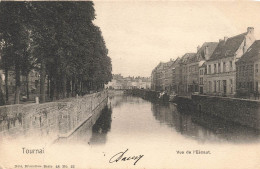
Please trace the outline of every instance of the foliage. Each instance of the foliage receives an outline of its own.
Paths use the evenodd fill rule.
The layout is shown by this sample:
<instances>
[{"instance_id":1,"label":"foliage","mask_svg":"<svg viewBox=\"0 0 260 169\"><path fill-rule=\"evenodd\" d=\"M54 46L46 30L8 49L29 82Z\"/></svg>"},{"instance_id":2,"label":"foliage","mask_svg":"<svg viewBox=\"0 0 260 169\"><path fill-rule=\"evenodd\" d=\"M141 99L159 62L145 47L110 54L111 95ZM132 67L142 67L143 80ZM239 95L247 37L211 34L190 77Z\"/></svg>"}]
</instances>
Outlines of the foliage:
<instances>
[{"instance_id":1,"label":"foliage","mask_svg":"<svg viewBox=\"0 0 260 169\"><path fill-rule=\"evenodd\" d=\"M86 2L0 2L0 12L1 16L0 25L0 31L2 54L1 65L3 69L10 70L15 70L17 75L27 75L32 68L40 71L42 81L41 86L44 88L46 77L51 90L47 91L53 99L72 95L85 93L91 90L98 90L112 78L111 72L112 70L111 63L106 46L99 27L95 26L92 21L95 19L95 11L93 2ZM20 86L18 76L16 86ZM41 94L45 97L45 89Z\"/></svg>"}]
</instances>

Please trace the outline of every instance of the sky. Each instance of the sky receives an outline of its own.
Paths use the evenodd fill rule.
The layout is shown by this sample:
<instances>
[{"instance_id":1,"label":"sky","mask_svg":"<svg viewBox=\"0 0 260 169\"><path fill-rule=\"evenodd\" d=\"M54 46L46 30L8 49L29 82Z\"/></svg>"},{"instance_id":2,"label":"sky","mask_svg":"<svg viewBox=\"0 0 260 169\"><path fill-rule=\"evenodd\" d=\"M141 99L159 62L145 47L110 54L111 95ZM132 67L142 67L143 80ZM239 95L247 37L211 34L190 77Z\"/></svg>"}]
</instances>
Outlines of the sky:
<instances>
[{"instance_id":1,"label":"sky","mask_svg":"<svg viewBox=\"0 0 260 169\"><path fill-rule=\"evenodd\" d=\"M96 18L95 24L100 27L112 60L112 74L121 74L124 76L143 76L147 77L151 75L152 70L161 62L166 62L171 59L175 59L182 56L186 53L197 51L197 46L201 46L205 42L217 42L225 36L230 37L246 32L247 27L254 27L256 39L260 39L260 2L184 2L162 1L95 1Z\"/></svg>"}]
</instances>

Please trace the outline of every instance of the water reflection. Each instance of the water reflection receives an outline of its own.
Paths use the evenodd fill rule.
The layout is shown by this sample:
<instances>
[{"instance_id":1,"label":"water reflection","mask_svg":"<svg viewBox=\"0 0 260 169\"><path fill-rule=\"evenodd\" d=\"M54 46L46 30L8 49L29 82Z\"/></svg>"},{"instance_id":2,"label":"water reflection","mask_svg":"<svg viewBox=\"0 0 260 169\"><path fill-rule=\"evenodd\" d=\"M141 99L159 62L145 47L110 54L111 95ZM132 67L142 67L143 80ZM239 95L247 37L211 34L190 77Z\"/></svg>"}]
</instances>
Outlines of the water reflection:
<instances>
[{"instance_id":1,"label":"water reflection","mask_svg":"<svg viewBox=\"0 0 260 169\"><path fill-rule=\"evenodd\" d=\"M219 143L223 142L228 143L249 143L260 142L260 135L258 130L225 121L221 119L204 114L198 114L188 111L182 111L183 109L172 103L162 103L146 101L141 98L128 96L117 96L109 98L108 105L103 111L101 115L91 130L87 129L89 126L84 126L75 134L75 138L91 145L102 145L114 142L118 140L124 142L124 140L131 140L133 137L138 143L138 138L141 142L145 140L148 142L152 139L157 139L158 142L163 142L166 140L173 140L194 141L201 143Z\"/></svg>"},{"instance_id":2,"label":"water reflection","mask_svg":"<svg viewBox=\"0 0 260 169\"><path fill-rule=\"evenodd\" d=\"M111 127L112 117L111 119L112 109L110 108L107 107L109 106L106 106L99 118L96 122L92 128L92 137L90 139L90 144L102 144L106 143L107 132L108 133L110 131Z\"/></svg>"},{"instance_id":3,"label":"water reflection","mask_svg":"<svg viewBox=\"0 0 260 169\"><path fill-rule=\"evenodd\" d=\"M167 104L158 104L153 103L152 106L152 112L156 119L165 124L174 128L178 132L187 137L198 140L198 141L203 142L209 141L212 142L219 142L226 141L235 143L252 142L260 142L260 135L259 130L254 129L244 126L228 121L226 121L217 117L204 114L197 114L193 112L189 112L185 111L180 113L180 108L176 105L171 103L167 105Z\"/></svg>"},{"instance_id":4,"label":"water reflection","mask_svg":"<svg viewBox=\"0 0 260 169\"><path fill-rule=\"evenodd\" d=\"M113 108L114 107L120 108L123 104L143 104L147 102L148 101L143 100L142 98L127 96L110 96L108 102L109 105L111 105L109 106Z\"/></svg>"}]
</instances>

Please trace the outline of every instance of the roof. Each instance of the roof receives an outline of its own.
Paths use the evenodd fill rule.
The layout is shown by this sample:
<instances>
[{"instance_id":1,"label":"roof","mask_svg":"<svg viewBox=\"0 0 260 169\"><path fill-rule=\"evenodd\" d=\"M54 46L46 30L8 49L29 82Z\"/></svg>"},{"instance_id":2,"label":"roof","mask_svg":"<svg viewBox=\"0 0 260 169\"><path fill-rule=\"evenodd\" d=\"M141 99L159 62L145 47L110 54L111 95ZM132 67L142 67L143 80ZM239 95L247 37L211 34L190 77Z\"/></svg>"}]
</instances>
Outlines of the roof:
<instances>
[{"instance_id":1,"label":"roof","mask_svg":"<svg viewBox=\"0 0 260 169\"><path fill-rule=\"evenodd\" d=\"M235 56L236 51L237 51L243 41L244 41L245 35L248 33L246 32L233 37L229 38L225 41L224 40L220 41L218 45L212 55L210 59L208 60L215 60L230 57Z\"/></svg>"},{"instance_id":2,"label":"roof","mask_svg":"<svg viewBox=\"0 0 260 169\"><path fill-rule=\"evenodd\" d=\"M202 47L199 49L196 55L196 59L199 61L202 60L206 60L206 57L205 48L208 47L208 56L210 56L210 58L218 45L218 42L206 42L204 43L203 43Z\"/></svg>"},{"instance_id":3,"label":"roof","mask_svg":"<svg viewBox=\"0 0 260 169\"><path fill-rule=\"evenodd\" d=\"M165 63L165 66L166 68L172 66L174 64L174 60L171 59L170 61Z\"/></svg>"},{"instance_id":4,"label":"roof","mask_svg":"<svg viewBox=\"0 0 260 169\"><path fill-rule=\"evenodd\" d=\"M256 40L248 49L237 62L237 63L246 62L256 61L260 59L260 40Z\"/></svg>"},{"instance_id":5,"label":"roof","mask_svg":"<svg viewBox=\"0 0 260 169\"><path fill-rule=\"evenodd\" d=\"M207 66L205 61L198 67L201 68L206 68Z\"/></svg>"},{"instance_id":6,"label":"roof","mask_svg":"<svg viewBox=\"0 0 260 169\"><path fill-rule=\"evenodd\" d=\"M190 63L189 62L193 57L195 57L196 53L185 53L180 60L179 63L184 64Z\"/></svg>"}]
</instances>

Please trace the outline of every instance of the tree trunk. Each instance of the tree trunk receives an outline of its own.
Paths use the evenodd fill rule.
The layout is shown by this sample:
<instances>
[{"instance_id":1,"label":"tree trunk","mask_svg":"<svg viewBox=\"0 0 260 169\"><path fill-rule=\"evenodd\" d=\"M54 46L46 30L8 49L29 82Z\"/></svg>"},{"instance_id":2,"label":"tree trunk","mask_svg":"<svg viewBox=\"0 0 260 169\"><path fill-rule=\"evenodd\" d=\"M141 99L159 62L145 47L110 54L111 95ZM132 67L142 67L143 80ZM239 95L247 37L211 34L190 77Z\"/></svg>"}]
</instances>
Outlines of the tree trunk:
<instances>
[{"instance_id":1,"label":"tree trunk","mask_svg":"<svg viewBox=\"0 0 260 169\"><path fill-rule=\"evenodd\" d=\"M26 89L27 97L27 101L29 98L29 73L27 73L26 78Z\"/></svg>"},{"instance_id":2,"label":"tree trunk","mask_svg":"<svg viewBox=\"0 0 260 169\"><path fill-rule=\"evenodd\" d=\"M16 63L15 68L15 78L16 82L15 89L15 97L14 104L19 104L20 102L20 89L21 85L20 76L20 70L19 63Z\"/></svg>"},{"instance_id":3,"label":"tree trunk","mask_svg":"<svg viewBox=\"0 0 260 169\"><path fill-rule=\"evenodd\" d=\"M80 96L82 96L82 81L80 79L79 84Z\"/></svg>"},{"instance_id":4,"label":"tree trunk","mask_svg":"<svg viewBox=\"0 0 260 169\"><path fill-rule=\"evenodd\" d=\"M66 76L63 72L62 75L62 97L63 99L66 98L66 95L67 91L66 89L67 85L67 81Z\"/></svg>"},{"instance_id":5,"label":"tree trunk","mask_svg":"<svg viewBox=\"0 0 260 169\"><path fill-rule=\"evenodd\" d=\"M58 74L54 80L55 82L55 94L54 92L55 96L55 99L58 100L60 99L60 77Z\"/></svg>"},{"instance_id":6,"label":"tree trunk","mask_svg":"<svg viewBox=\"0 0 260 169\"><path fill-rule=\"evenodd\" d=\"M69 80L67 79L66 91L67 93L66 97L71 97L71 80Z\"/></svg>"},{"instance_id":7,"label":"tree trunk","mask_svg":"<svg viewBox=\"0 0 260 169\"><path fill-rule=\"evenodd\" d=\"M9 69L5 68L5 91L6 103L9 99L9 95L8 88L8 70Z\"/></svg>"},{"instance_id":8,"label":"tree trunk","mask_svg":"<svg viewBox=\"0 0 260 169\"><path fill-rule=\"evenodd\" d=\"M0 90L0 106L6 105L5 104L5 102L3 93L1 87Z\"/></svg>"},{"instance_id":9,"label":"tree trunk","mask_svg":"<svg viewBox=\"0 0 260 169\"><path fill-rule=\"evenodd\" d=\"M3 84L3 82L0 76L0 106L1 106L5 105L5 101L3 92L2 88Z\"/></svg>"},{"instance_id":10,"label":"tree trunk","mask_svg":"<svg viewBox=\"0 0 260 169\"><path fill-rule=\"evenodd\" d=\"M55 91L55 87L56 89L53 77L51 77L50 80L50 97L51 101L54 101L55 99L55 95L54 97Z\"/></svg>"},{"instance_id":11,"label":"tree trunk","mask_svg":"<svg viewBox=\"0 0 260 169\"><path fill-rule=\"evenodd\" d=\"M71 81L72 85L71 83L71 89L72 97L75 97L75 79L76 78L72 77L72 83Z\"/></svg>"},{"instance_id":12,"label":"tree trunk","mask_svg":"<svg viewBox=\"0 0 260 169\"><path fill-rule=\"evenodd\" d=\"M50 76L48 76L47 83L47 97L50 98Z\"/></svg>"},{"instance_id":13,"label":"tree trunk","mask_svg":"<svg viewBox=\"0 0 260 169\"><path fill-rule=\"evenodd\" d=\"M75 95L79 94L78 85L78 80L79 79L75 78Z\"/></svg>"},{"instance_id":14,"label":"tree trunk","mask_svg":"<svg viewBox=\"0 0 260 169\"><path fill-rule=\"evenodd\" d=\"M46 64L44 59L42 59L41 64L40 79L40 102L43 103L45 102L45 83L46 71L46 67L45 63Z\"/></svg>"}]
</instances>

